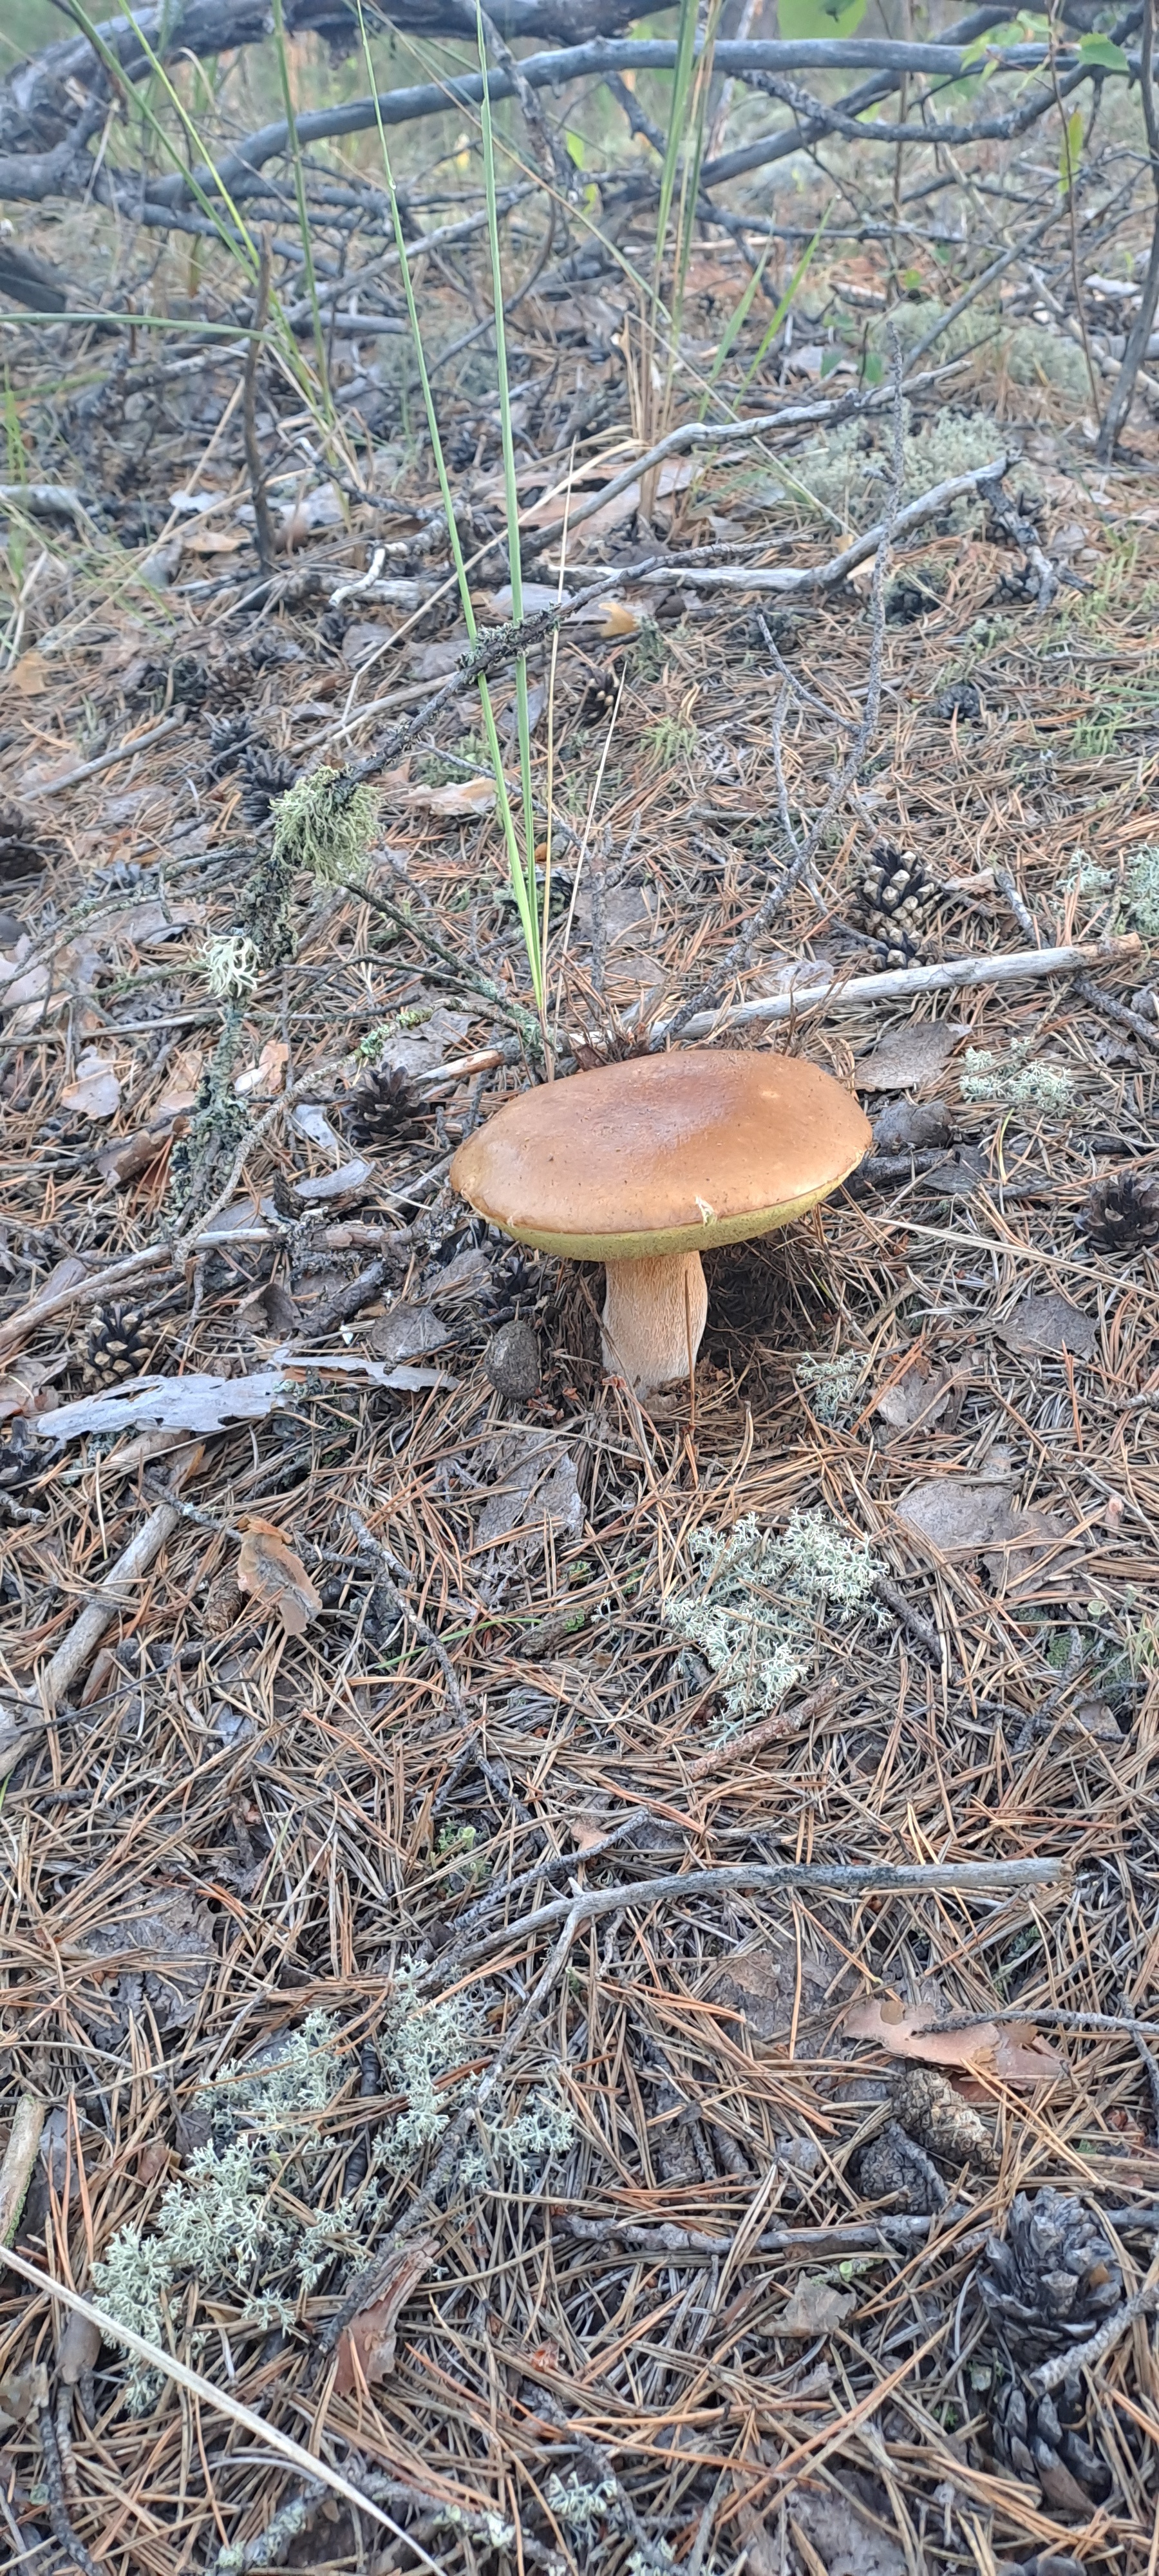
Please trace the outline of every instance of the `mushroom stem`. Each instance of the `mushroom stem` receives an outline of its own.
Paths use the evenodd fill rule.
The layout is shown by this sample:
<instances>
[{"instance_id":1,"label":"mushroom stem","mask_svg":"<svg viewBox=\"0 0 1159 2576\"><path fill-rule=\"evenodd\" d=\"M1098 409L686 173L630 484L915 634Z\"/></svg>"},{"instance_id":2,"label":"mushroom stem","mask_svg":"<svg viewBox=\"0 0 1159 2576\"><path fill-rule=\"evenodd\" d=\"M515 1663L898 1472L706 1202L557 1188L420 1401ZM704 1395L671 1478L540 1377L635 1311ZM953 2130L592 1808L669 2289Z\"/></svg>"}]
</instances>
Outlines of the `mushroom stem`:
<instances>
[{"instance_id":1,"label":"mushroom stem","mask_svg":"<svg viewBox=\"0 0 1159 2576\"><path fill-rule=\"evenodd\" d=\"M604 1369L623 1378L640 1393L688 1378L701 1341L707 1314L707 1288L698 1251L606 1262L606 1292L602 1316Z\"/></svg>"}]
</instances>

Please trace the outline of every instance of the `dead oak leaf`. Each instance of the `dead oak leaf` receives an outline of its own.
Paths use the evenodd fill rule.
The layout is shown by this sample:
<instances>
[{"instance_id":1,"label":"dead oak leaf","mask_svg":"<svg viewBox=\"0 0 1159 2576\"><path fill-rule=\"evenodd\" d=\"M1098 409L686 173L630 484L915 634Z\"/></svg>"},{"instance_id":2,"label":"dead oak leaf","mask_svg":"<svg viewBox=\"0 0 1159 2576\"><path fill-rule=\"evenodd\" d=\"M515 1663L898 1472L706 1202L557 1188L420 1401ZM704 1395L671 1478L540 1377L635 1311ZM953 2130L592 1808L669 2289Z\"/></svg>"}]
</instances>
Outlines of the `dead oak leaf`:
<instances>
[{"instance_id":1,"label":"dead oak leaf","mask_svg":"<svg viewBox=\"0 0 1159 2576\"><path fill-rule=\"evenodd\" d=\"M262 1608L275 1609L288 1635L301 1636L322 1607L321 1598L301 1562L275 1525L251 1515L245 1523L246 1533L239 1552L236 1580L240 1589L252 1595Z\"/></svg>"},{"instance_id":2,"label":"dead oak leaf","mask_svg":"<svg viewBox=\"0 0 1159 2576\"><path fill-rule=\"evenodd\" d=\"M889 1996L859 2002L844 2017L845 2034L874 2041L892 2055L990 2077L1015 2087L1057 2082L1068 2074L1065 2063L1028 2022L1000 2025L982 2018L966 2028L942 2028L932 2021L929 2003L907 2005Z\"/></svg>"},{"instance_id":3,"label":"dead oak leaf","mask_svg":"<svg viewBox=\"0 0 1159 2576\"><path fill-rule=\"evenodd\" d=\"M361 2385L371 2386L386 2379L394 2366L397 2339L397 2322L400 2311L436 2255L438 2247L435 2239L423 2238L398 2250L387 2286L380 2296L356 2315L339 2339L334 2389L339 2396L355 2394Z\"/></svg>"}]
</instances>

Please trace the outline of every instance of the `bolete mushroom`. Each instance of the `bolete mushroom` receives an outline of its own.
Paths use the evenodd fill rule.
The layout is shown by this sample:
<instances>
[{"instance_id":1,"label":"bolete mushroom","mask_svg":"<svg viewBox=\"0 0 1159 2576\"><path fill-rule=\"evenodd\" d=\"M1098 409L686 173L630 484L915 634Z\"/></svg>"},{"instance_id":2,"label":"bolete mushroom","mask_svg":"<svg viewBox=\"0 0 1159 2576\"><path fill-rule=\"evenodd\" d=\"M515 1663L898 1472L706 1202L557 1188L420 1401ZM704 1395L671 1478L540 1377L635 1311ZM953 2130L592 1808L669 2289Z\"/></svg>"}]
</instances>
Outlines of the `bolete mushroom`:
<instances>
[{"instance_id":1,"label":"bolete mushroom","mask_svg":"<svg viewBox=\"0 0 1159 2576\"><path fill-rule=\"evenodd\" d=\"M856 1101L837 1081L806 1060L771 1053L694 1050L633 1058L519 1094L458 1149L451 1168L452 1184L480 1214L512 1238L555 1254L605 1264L606 1292L602 1318L604 1366L643 1392L688 1376L708 1314L701 1250L762 1235L803 1215L836 1188L866 1153L872 1133Z\"/></svg>"}]
</instances>

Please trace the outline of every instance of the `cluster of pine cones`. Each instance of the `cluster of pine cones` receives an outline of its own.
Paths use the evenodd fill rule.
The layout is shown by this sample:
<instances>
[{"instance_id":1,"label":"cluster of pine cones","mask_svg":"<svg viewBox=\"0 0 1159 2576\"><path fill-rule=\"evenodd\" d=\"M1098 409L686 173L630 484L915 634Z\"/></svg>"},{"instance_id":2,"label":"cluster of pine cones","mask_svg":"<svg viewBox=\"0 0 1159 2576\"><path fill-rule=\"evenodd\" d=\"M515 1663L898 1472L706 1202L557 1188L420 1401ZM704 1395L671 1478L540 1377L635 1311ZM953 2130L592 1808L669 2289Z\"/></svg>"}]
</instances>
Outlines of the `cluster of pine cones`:
<instances>
[{"instance_id":1,"label":"cluster of pine cones","mask_svg":"<svg viewBox=\"0 0 1159 2576\"><path fill-rule=\"evenodd\" d=\"M932 879L919 852L904 851L886 840L875 844L855 885L849 908L849 920L883 948L887 967L905 967L920 954L920 937L938 901L940 889Z\"/></svg>"},{"instance_id":2,"label":"cluster of pine cones","mask_svg":"<svg viewBox=\"0 0 1159 2576\"><path fill-rule=\"evenodd\" d=\"M1073 2196L1044 2186L1032 2198L1019 2194L1013 2204L1004 2241L992 2237L982 2259L978 2287L1007 2370L995 2400L992 2435L996 2458L1018 2478L1036 2482L1050 2505L1067 2513L1085 2515L1109 2494L1113 2478L1105 2459L1084 2434L1085 2402L1077 2367L1052 2391L1043 2391L1032 2376L1045 2364L1082 2347L1120 2304L1124 2290L1119 2263L1097 2218Z\"/></svg>"}]
</instances>

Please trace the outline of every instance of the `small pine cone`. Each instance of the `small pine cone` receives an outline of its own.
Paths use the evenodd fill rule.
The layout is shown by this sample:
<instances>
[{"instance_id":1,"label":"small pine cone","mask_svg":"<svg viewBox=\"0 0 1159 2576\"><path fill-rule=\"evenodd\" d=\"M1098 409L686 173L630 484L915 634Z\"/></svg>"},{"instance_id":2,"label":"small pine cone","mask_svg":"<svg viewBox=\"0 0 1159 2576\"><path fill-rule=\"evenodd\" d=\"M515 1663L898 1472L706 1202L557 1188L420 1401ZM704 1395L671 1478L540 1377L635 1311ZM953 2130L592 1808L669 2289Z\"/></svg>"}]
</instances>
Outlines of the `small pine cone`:
<instances>
[{"instance_id":1,"label":"small pine cone","mask_svg":"<svg viewBox=\"0 0 1159 2576\"><path fill-rule=\"evenodd\" d=\"M205 1597L202 1619L203 1632L210 1638L216 1640L228 1633L235 1623L243 1604L243 1596L237 1580L235 1565L222 1566L212 1579Z\"/></svg>"},{"instance_id":2,"label":"small pine cone","mask_svg":"<svg viewBox=\"0 0 1159 2576\"><path fill-rule=\"evenodd\" d=\"M590 679L578 711L578 720L582 725L593 726L610 718L618 695L619 677L615 667L610 664Z\"/></svg>"},{"instance_id":3,"label":"small pine cone","mask_svg":"<svg viewBox=\"0 0 1159 2576\"><path fill-rule=\"evenodd\" d=\"M853 924L886 945L887 950L899 949L897 958L890 953L888 963L908 963L917 952L916 939L938 900L938 889L929 876L920 855L912 851L903 852L890 842L876 844L852 897L848 914Z\"/></svg>"},{"instance_id":4,"label":"small pine cone","mask_svg":"<svg viewBox=\"0 0 1159 2576\"><path fill-rule=\"evenodd\" d=\"M997 2394L991 2428L994 2451L1000 2463L1022 2479L1037 2481L1046 2499L1059 2510L1082 2513L1108 2496L1113 2480L1105 2457L1083 2436L1084 2403L1078 2374L1051 2394L1040 2394L1022 2378L1007 2382Z\"/></svg>"},{"instance_id":5,"label":"small pine cone","mask_svg":"<svg viewBox=\"0 0 1159 2576\"><path fill-rule=\"evenodd\" d=\"M244 712L209 718L210 750L205 773L209 782L216 782L237 766L249 742L250 722L248 715Z\"/></svg>"},{"instance_id":6,"label":"small pine cone","mask_svg":"<svg viewBox=\"0 0 1159 2576\"><path fill-rule=\"evenodd\" d=\"M1016 2365L1030 2369L1088 2339L1123 2299L1121 2267L1098 2221L1078 2199L1047 2186L1030 2198L1020 2193L1012 2205L1005 2239L990 2238L979 2271L979 2290L993 2327Z\"/></svg>"},{"instance_id":7,"label":"small pine cone","mask_svg":"<svg viewBox=\"0 0 1159 2576\"><path fill-rule=\"evenodd\" d=\"M40 873L46 864L48 851L39 837L32 819L20 805L6 797L0 797L0 884L6 885Z\"/></svg>"},{"instance_id":8,"label":"small pine cone","mask_svg":"<svg viewBox=\"0 0 1159 2576\"><path fill-rule=\"evenodd\" d=\"M945 2207L949 2194L931 2159L895 2120L890 2122L861 2154L858 2170L859 2187L866 2198L876 2201L891 2199L899 2202L903 2210L932 2216Z\"/></svg>"},{"instance_id":9,"label":"small pine cone","mask_svg":"<svg viewBox=\"0 0 1159 2576\"><path fill-rule=\"evenodd\" d=\"M244 821L250 830L260 830L268 821L273 803L293 785L297 775L296 766L287 756L259 743L250 743L244 748L241 758L243 781L241 802Z\"/></svg>"},{"instance_id":10,"label":"small pine cone","mask_svg":"<svg viewBox=\"0 0 1159 2576\"><path fill-rule=\"evenodd\" d=\"M397 1141L412 1126L418 1108L409 1076L401 1068L368 1068L351 1096L346 1109L346 1121L353 1142L362 1147L384 1149Z\"/></svg>"},{"instance_id":11,"label":"small pine cone","mask_svg":"<svg viewBox=\"0 0 1159 2576\"><path fill-rule=\"evenodd\" d=\"M89 1325L85 1351L86 1377L95 1386L112 1387L146 1374L153 1347L153 1337L139 1310L131 1305L111 1302L95 1306Z\"/></svg>"},{"instance_id":12,"label":"small pine cone","mask_svg":"<svg viewBox=\"0 0 1159 2576\"><path fill-rule=\"evenodd\" d=\"M638 1023L630 1028L614 1027L599 1036L577 1044L574 1049L577 1065L584 1070L594 1069L648 1054L651 1031L649 1025Z\"/></svg>"},{"instance_id":13,"label":"small pine cone","mask_svg":"<svg viewBox=\"0 0 1159 2576\"><path fill-rule=\"evenodd\" d=\"M1126 1257L1159 1241L1159 1174L1136 1175L1128 1169L1110 1174L1092 1188L1076 1223L1094 1249Z\"/></svg>"},{"instance_id":14,"label":"small pine cone","mask_svg":"<svg viewBox=\"0 0 1159 2576\"><path fill-rule=\"evenodd\" d=\"M968 2162L990 2169L995 2161L992 2137L976 2110L958 2094L942 2072L936 2068L913 2061L903 2064L892 2077L891 2092L896 2119L912 2139L936 2157L957 2169Z\"/></svg>"}]
</instances>

